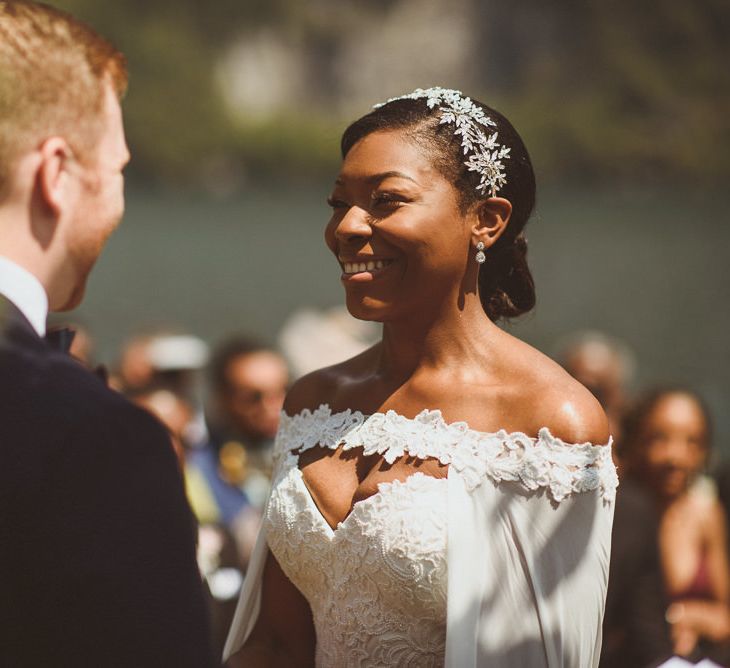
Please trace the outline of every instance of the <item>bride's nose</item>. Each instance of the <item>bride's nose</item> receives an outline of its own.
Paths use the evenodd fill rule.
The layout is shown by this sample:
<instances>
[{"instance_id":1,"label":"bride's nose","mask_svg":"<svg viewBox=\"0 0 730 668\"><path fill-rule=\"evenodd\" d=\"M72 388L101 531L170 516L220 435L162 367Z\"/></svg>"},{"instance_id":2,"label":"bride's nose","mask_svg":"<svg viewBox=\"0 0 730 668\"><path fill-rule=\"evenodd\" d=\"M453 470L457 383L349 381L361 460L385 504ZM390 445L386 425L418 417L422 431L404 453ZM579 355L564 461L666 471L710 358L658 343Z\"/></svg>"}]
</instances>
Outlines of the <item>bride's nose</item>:
<instances>
[{"instance_id":1,"label":"bride's nose","mask_svg":"<svg viewBox=\"0 0 730 668\"><path fill-rule=\"evenodd\" d=\"M368 239L372 234L371 215L364 209L354 205L349 207L342 217L337 222L334 229L334 235L338 242L343 243L351 243L363 239Z\"/></svg>"}]
</instances>

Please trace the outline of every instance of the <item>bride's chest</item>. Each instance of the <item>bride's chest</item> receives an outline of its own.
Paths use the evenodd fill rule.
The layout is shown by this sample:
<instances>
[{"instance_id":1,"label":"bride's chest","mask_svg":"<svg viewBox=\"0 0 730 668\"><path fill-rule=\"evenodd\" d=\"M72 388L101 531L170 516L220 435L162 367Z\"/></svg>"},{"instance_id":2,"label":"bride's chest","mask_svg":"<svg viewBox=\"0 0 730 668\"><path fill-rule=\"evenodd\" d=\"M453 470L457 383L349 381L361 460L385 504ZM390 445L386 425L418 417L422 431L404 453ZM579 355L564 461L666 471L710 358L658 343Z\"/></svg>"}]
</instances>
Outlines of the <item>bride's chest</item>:
<instances>
[{"instance_id":1,"label":"bride's chest","mask_svg":"<svg viewBox=\"0 0 730 668\"><path fill-rule=\"evenodd\" d=\"M264 519L270 547L286 574L303 593L314 607L345 591L358 591L376 601L402 610L432 608L434 616L442 614L445 603L447 572L446 568L448 485L447 478L438 479L418 472L404 480L380 483L376 493L354 504L347 517L334 528L327 522L312 498L298 467L291 466L280 474L275 481Z\"/></svg>"},{"instance_id":2,"label":"bride's chest","mask_svg":"<svg viewBox=\"0 0 730 668\"><path fill-rule=\"evenodd\" d=\"M436 478L446 478L449 468L435 459L418 459L406 456L389 463L377 454L366 456L359 450L346 451L341 447L334 450L318 447L302 453L298 458L298 467L301 471L302 480L319 511L330 527L335 527L345 520L355 505L379 493L380 485L397 481L405 482L412 474L419 473Z\"/></svg>"}]
</instances>

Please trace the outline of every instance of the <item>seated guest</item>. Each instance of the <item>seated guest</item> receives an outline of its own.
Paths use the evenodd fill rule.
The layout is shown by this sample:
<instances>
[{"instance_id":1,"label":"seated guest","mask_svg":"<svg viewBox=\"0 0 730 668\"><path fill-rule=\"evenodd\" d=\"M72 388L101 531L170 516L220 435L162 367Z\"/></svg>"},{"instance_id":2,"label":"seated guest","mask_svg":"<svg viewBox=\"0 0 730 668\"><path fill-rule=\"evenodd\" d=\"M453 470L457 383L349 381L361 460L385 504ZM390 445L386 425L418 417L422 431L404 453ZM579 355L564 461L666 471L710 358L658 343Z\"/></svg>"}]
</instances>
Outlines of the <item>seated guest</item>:
<instances>
[{"instance_id":1,"label":"seated guest","mask_svg":"<svg viewBox=\"0 0 730 668\"><path fill-rule=\"evenodd\" d=\"M192 404L172 388L159 384L140 388L129 394L131 399L157 417L168 430L179 459L181 469L185 472L186 490L190 504L199 521L197 547L198 566L207 586L208 606L211 616L212 642L218 657L222 654L225 640L232 621L237 599L243 579L233 537L225 527L219 525L215 503L204 479L195 475L185 463L190 451L186 444L186 433L195 413Z\"/></svg>"},{"instance_id":2,"label":"seated guest","mask_svg":"<svg viewBox=\"0 0 730 668\"><path fill-rule=\"evenodd\" d=\"M646 668L657 666L673 654L665 614L667 605L660 568L658 545L659 514L652 495L640 485L623 478L617 492L611 543L611 559L603 628L603 638L600 662L600 668L623 668L627 666ZM620 436L621 422L626 404L626 390L633 374L633 357L624 344L599 332L580 332L563 341L557 355L558 360L567 371L591 391L601 404L609 419L611 431L617 441Z\"/></svg>"},{"instance_id":3,"label":"seated guest","mask_svg":"<svg viewBox=\"0 0 730 668\"><path fill-rule=\"evenodd\" d=\"M730 657L730 575L726 542L726 524L724 512L711 486L699 475L705 463L711 438L711 424L706 407L697 395L684 389L657 389L645 395L626 416L623 435L618 451L626 477L644 487L652 495L660 511L659 547L665 590L670 602L665 617L670 624L675 653L695 659L707 657L724 664Z\"/></svg>"},{"instance_id":4,"label":"seated guest","mask_svg":"<svg viewBox=\"0 0 730 668\"><path fill-rule=\"evenodd\" d=\"M610 567L604 621L600 668L646 668L658 666L672 655L672 647L665 615L667 600L664 592L658 548L659 513L651 494L633 480L623 478L620 483L617 493L612 534Z\"/></svg>"},{"instance_id":5,"label":"seated guest","mask_svg":"<svg viewBox=\"0 0 730 668\"><path fill-rule=\"evenodd\" d=\"M278 353L260 344L239 338L227 342L214 352L210 365L211 405L208 423L210 436L203 446L192 450L187 464L205 478L218 506L220 521L234 532L244 563L252 546L258 526L259 513L267 498L272 466L272 448L289 379L286 363Z\"/></svg>"},{"instance_id":6,"label":"seated guest","mask_svg":"<svg viewBox=\"0 0 730 668\"><path fill-rule=\"evenodd\" d=\"M726 458L720 464L715 472L715 480L718 492L718 496L724 510L726 517L730 517L730 460ZM730 549L730 535L728 535L728 546Z\"/></svg>"}]
</instances>

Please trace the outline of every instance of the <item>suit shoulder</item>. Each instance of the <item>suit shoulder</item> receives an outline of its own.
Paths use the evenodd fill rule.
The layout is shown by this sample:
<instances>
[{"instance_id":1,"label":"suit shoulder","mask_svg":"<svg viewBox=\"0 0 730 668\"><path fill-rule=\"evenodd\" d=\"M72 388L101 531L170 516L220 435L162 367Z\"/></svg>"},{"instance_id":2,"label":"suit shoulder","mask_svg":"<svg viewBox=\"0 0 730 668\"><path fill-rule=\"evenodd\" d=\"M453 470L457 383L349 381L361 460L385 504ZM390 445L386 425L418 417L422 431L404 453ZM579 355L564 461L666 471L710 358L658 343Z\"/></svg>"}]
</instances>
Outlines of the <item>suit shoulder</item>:
<instances>
[{"instance_id":1,"label":"suit shoulder","mask_svg":"<svg viewBox=\"0 0 730 668\"><path fill-rule=\"evenodd\" d=\"M53 353L32 360L31 367L27 369L31 393L30 399L26 404L29 411L44 415L48 427L56 427L59 431L88 432L113 432L121 437L133 434L146 438L167 438L164 427L149 413L133 404L116 391L111 389L95 374L68 355Z\"/></svg>"},{"instance_id":2,"label":"suit shoulder","mask_svg":"<svg viewBox=\"0 0 730 668\"><path fill-rule=\"evenodd\" d=\"M167 431L152 415L131 403L73 360L53 355L21 366L26 377L14 385L0 374L0 437L7 464L0 479L0 487L16 492L19 498L28 498L28 492L42 486L48 489L65 489L72 480L80 496L93 487L99 498L107 498L107 492L101 493L102 488L119 496L127 494L130 489L143 490L145 499L152 498L160 485L173 485L177 491L179 474L176 457ZM0 359L0 372L8 367Z\"/></svg>"}]
</instances>

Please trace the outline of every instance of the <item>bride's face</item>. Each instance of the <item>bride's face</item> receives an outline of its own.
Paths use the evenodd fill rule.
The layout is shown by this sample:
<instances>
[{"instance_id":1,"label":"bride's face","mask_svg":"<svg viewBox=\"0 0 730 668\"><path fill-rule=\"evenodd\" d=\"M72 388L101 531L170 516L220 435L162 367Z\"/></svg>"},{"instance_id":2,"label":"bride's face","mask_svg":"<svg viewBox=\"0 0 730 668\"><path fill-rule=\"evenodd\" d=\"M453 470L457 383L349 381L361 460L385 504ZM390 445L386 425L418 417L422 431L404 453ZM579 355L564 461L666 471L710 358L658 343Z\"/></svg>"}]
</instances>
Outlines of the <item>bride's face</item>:
<instances>
[{"instance_id":1,"label":"bride's face","mask_svg":"<svg viewBox=\"0 0 730 668\"><path fill-rule=\"evenodd\" d=\"M474 213L461 213L458 204L458 192L434 167L426 151L407 136L404 131L379 131L366 136L353 146L346 156L329 200L333 214L325 232L326 242L340 263L348 310L356 317L367 320L388 321L417 313L424 315L439 309L446 299L458 292L467 270Z\"/></svg>"}]
</instances>

